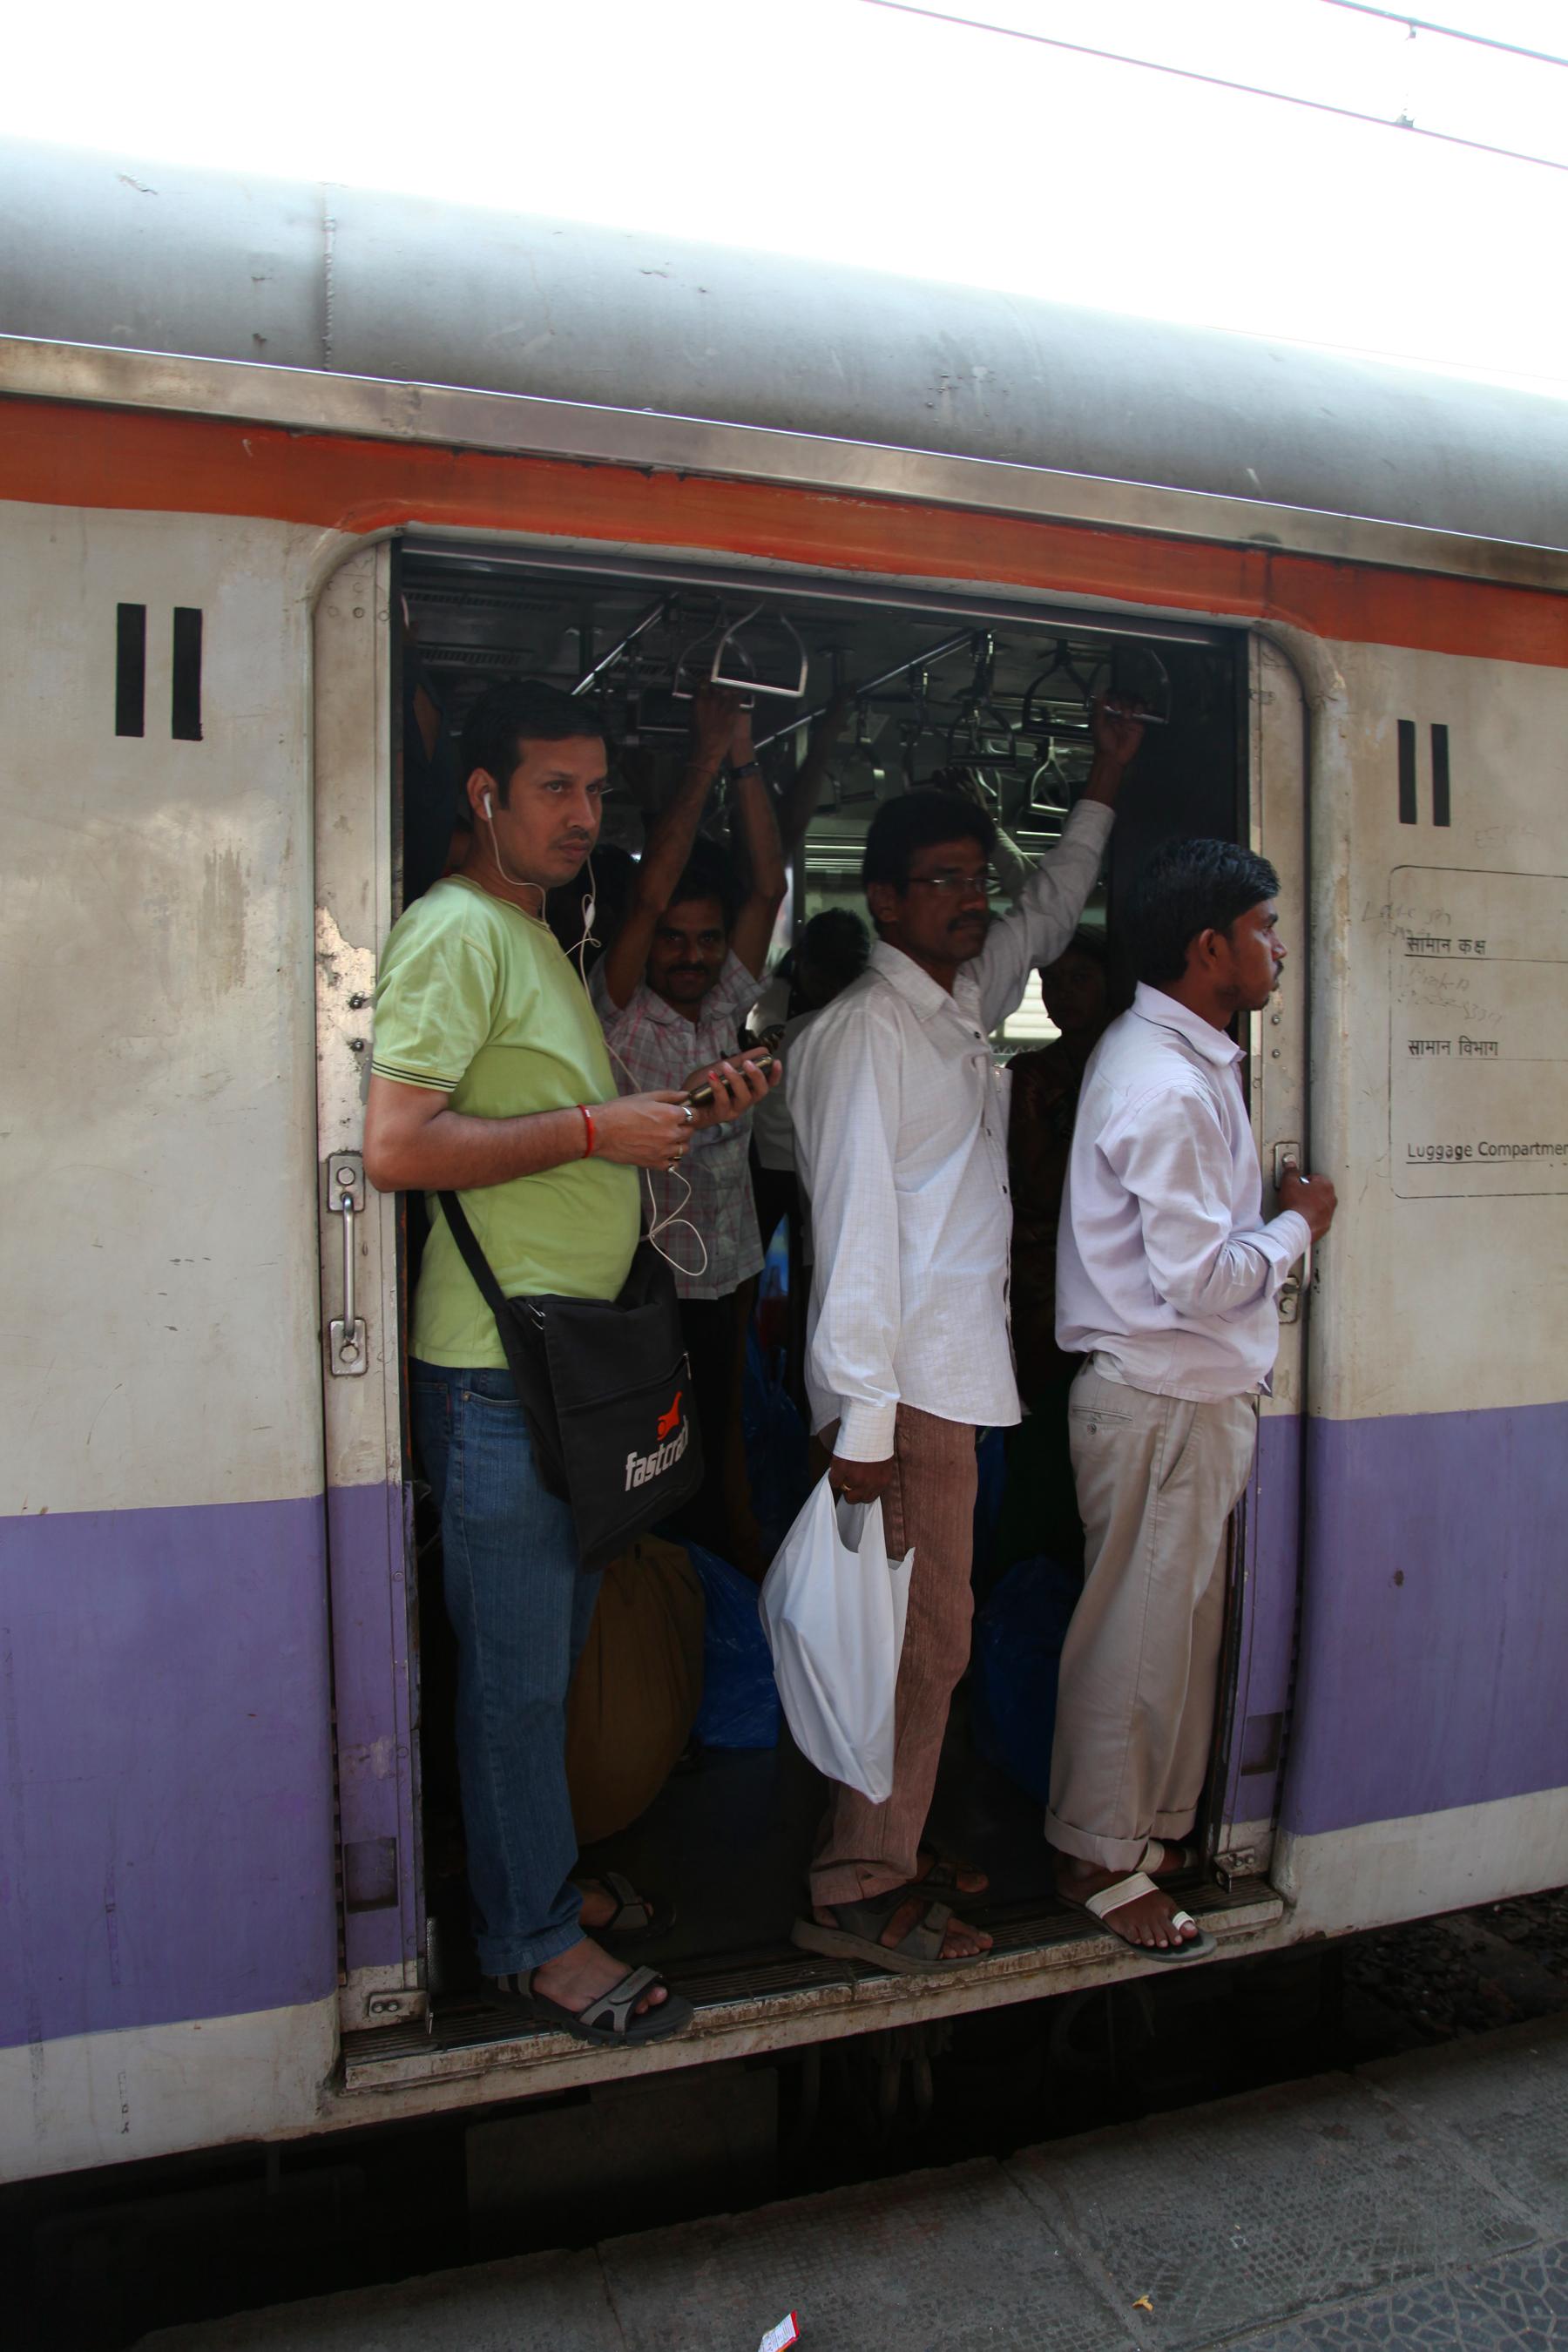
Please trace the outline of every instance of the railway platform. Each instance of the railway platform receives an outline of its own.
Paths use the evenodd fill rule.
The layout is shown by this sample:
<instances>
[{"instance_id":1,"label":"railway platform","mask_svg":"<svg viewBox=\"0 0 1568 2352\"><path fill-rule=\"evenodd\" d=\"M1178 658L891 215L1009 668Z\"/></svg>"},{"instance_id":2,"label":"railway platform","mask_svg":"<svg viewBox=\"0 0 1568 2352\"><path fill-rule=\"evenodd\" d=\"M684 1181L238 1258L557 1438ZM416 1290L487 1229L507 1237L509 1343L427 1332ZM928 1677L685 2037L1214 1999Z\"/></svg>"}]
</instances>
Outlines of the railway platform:
<instances>
[{"instance_id":1,"label":"railway platform","mask_svg":"<svg viewBox=\"0 0 1568 2352\"><path fill-rule=\"evenodd\" d=\"M147 2336L140 2352L752 2352L787 2313L798 2315L802 2352L1187 2352L1222 2345L1245 2352L1348 2352L1363 2346L1451 2352L1568 2345L1568 2018L1546 2020L1022 2151L637 2234L608 2234L585 2250L532 2255Z\"/></svg>"}]
</instances>

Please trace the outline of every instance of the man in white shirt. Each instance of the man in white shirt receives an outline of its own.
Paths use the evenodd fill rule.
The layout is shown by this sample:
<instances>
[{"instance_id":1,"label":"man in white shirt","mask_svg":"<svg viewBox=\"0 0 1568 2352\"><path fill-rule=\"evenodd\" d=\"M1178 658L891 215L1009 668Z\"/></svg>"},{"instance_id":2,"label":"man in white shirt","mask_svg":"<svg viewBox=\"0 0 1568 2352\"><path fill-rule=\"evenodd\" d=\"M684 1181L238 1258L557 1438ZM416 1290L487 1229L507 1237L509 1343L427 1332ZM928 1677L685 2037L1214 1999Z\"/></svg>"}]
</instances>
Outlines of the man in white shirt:
<instances>
[{"instance_id":1,"label":"man in white shirt","mask_svg":"<svg viewBox=\"0 0 1568 2352\"><path fill-rule=\"evenodd\" d=\"M811 1873L812 1916L795 1923L798 1945L910 1972L973 1962L992 1939L957 1919L936 1892L982 1893L984 1877L921 1851L952 1689L968 1661L976 1426L1019 1420L1005 1307L1011 1214L1007 1162L1008 1086L988 1035L1020 1003L1032 971L1067 944L1098 875L1122 775L1142 736L1138 720L1097 707L1092 722L1095 753L1087 792L1010 913L991 920L987 866L995 831L987 812L953 794L923 790L884 803L868 833L862 876L879 938L868 970L795 1043L788 1084L801 1174L810 1202L816 1255L806 1370L815 1428L834 1434L830 1482L852 1503L883 1499L889 1553L915 1552L898 1689L893 1793L879 1806L840 1785Z\"/></svg>"},{"instance_id":2,"label":"man in white shirt","mask_svg":"<svg viewBox=\"0 0 1568 2352\"><path fill-rule=\"evenodd\" d=\"M1329 1228L1336 1200L1331 1183L1287 1169L1272 1221L1262 1220L1262 1179L1229 1024L1270 1002L1286 955L1277 932L1278 877L1267 861L1228 842L1187 839L1154 853L1135 893L1131 920L1141 978L1132 1006L1108 1029L1086 1069L1064 1200L1058 1260L1058 1344L1090 1358L1072 1389L1068 1425L1089 1572L1062 1654L1047 1832L1060 1856L1058 1889L1118 1936L1166 1961L1202 1957L1215 1946L1158 1884L1193 1864L1182 1840L1193 1828L1208 1759L1226 1595L1226 1525L1251 1472L1258 1393L1268 1386L1278 1347L1278 1296L1291 1265Z\"/></svg>"}]
</instances>

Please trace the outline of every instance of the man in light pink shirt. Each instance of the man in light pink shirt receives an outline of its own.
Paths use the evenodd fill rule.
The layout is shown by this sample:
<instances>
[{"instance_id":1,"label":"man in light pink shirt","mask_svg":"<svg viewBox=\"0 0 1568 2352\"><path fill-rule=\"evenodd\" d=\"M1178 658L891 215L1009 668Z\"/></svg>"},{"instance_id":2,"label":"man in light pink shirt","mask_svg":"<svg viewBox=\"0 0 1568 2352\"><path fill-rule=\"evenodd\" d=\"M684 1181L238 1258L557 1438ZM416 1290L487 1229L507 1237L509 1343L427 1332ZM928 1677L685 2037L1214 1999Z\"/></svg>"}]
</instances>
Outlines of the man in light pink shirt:
<instances>
[{"instance_id":1,"label":"man in light pink shirt","mask_svg":"<svg viewBox=\"0 0 1568 2352\"><path fill-rule=\"evenodd\" d=\"M694 697L692 746L683 777L648 832L627 911L588 985L624 1093L685 1087L700 1079L703 1066L736 1051L741 1022L755 1000L786 877L774 805L752 749L750 715L735 692L705 684ZM706 1464L703 1487L673 1525L760 1579L765 1567L747 1486L738 1406L746 1324L763 1255L748 1162L750 1114L727 1125L717 1149L700 1129L682 1165L647 1173L651 1238L672 1264ZM726 762L749 887L741 898L728 856L697 835L709 795Z\"/></svg>"},{"instance_id":2,"label":"man in light pink shirt","mask_svg":"<svg viewBox=\"0 0 1568 2352\"><path fill-rule=\"evenodd\" d=\"M1131 922L1141 979L1132 1007L1110 1027L1088 1064L1072 1147L1058 1252L1058 1344L1089 1359L1072 1387L1069 1418L1074 1472L1086 1536L1087 1580L1063 1649L1047 1831L1060 1857L1058 1891L1124 1939L1167 1961L1199 1958L1215 1947L1158 1883L1192 1865L1181 1841L1193 1828L1209 1751L1225 1603L1227 1520L1251 1474L1258 1393L1268 1385L1278 1347L1278 1296L1291 1265L1329 1228L1336 1201L1331 1182L1287 1170L1273 1220L1262 1219L1262 1178L1239 1075L1242 1049L1227 1033L1235 1017L1267 1006L1286 957L1277 933L1278 876L1265 860L1230 843L1194 839L1169 844L1152 857L1135 898Z\"/></svg>"}]
</instances>

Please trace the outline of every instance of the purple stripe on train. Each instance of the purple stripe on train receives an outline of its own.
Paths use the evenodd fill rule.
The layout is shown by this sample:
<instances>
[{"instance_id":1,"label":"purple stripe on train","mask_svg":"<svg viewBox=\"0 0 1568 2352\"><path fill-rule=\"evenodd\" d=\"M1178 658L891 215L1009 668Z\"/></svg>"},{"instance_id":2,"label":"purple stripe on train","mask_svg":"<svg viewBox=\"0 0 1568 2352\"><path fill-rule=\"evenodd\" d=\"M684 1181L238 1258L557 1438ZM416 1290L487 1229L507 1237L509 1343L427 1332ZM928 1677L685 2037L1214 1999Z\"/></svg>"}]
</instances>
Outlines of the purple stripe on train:
<instances>
[{"instance_id":1,"label":"purple stripe on train","mask_svg":"<svg viewBox=\"0 0 1568 2352\"><path fill-rule=\"evenodd\" d=\"M343 1925L344 1958L350 1969L394 1965L416 1958L418 1933L413 1790L409 1627L405 1562L413 1556L403 1488L383 1485L331 1490L327 1508L331 1573L333 1679L338 1740L338 1801L348 1902Z\"/></svg>"},{"instance_id":2,"label":"purple stripe on train","mask_svg":"<svg viewBox=\"0 0 1568 2352\"><path fill-rule=\"evenodd\" d=\"M0 1824L0 2044L273 2008L327 1997L336 1981L327 1612L322 1507L317 1499L0 1519L0 1689L6 1779Z\"/></svg>"},{"instance_id":3,"label":"purple stripe on train","mask_svg":"<svg viewBox=\"0 0 1568 2352\"><path fill-rule=\"evenodd\" d=\"M323 1507L307 1501L0 1519L0 1676L6 1773L0 1829L0 2044L275 2007L326 1997L336 1975ZM1568 1405L1347 1423L1312 1423L1301 1662L1287 1763L1283 1821L1294 1831L1324 1831L1568 1785L1568 1717L1558 1690L1568 1636ZM1293 1602L1289 1577L1268 1572L1289 1546L1296 1423L1277 1422L1264 1434L1248 1714L1280 1705ZM363 1834L407 1835L406 1798L393 1776L353 1769L344 1796ZM396 1552L384 1495L363 1496L353 1508L355 1555ZM407 1738L392 1700L374 1672L362 1689L362 1741ZM367 1582L363 1601L384 1658L396 1650L395 1627ZM378 1930L393 1958L407 1938L406 1889Z\"/></svg>"},{"instance_id":4,"label":"purple stripe on train","mask_svg":"<svg viewBox=\"0 0 1568 2352\"><path fill-rule=\"evenodd\" d=\"M1310 1424L1301 1646L1281 1819L1288 1829L1310 1834L1568 1786L1568 1708L1561 1687L1568 1648L1568 1404Z\"/></svg>"}]
</instances>

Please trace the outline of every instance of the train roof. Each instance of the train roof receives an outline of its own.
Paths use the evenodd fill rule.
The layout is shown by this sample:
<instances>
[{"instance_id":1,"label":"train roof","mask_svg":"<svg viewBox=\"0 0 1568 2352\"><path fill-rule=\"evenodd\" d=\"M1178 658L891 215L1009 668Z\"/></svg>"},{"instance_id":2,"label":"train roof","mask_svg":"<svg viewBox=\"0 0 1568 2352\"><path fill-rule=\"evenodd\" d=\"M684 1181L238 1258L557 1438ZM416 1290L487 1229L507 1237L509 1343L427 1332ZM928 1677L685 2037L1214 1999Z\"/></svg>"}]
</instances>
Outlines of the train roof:
<instances>
[{"instance_id":1,"label":"train roof","mask_svg":"<svg viewBox=\"0 0 1568 2352\"><path fill-rule=\"evenodd\" d=\"M0 142L0 215L9 230L0 265L0 334L553 399L1040 467L1541 548L1568 549L1568 401L1284 343L972 289L343 186L226 174L7 140Z\"/></svg>"}]
</instances>

